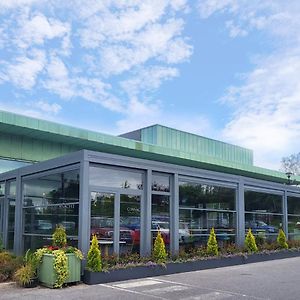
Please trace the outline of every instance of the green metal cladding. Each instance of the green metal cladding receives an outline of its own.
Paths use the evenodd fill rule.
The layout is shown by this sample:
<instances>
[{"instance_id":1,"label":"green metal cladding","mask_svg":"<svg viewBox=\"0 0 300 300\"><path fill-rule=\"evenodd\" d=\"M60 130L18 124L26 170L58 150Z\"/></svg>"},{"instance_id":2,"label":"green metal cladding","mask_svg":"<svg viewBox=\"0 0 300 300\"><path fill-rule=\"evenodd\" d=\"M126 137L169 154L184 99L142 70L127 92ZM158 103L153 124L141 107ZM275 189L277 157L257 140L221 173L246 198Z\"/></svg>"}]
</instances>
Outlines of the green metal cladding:
<instances>
[{"instance_id":1,"label":"green metal cladding","mask_svg":"<svg viewBox=\"0 0 300 300\"><path fill-rule=\"evenodd\" d=\"M147 143L191 153L201 153L205 155L214 157L222 160L249 165L253 165L253 151L249 149L244 148L234 145L211 139L190 133L159 125L154 125L141 129L141 142Z\"/></svg>"},{"instance_id":2,"label":"green metal cladding","mask_svg":"<svg viewBox=\"0 0 300 300\"><path fill-rule=\"evenodd\" d=\"M157 126L156 133L152 134L153 141L148 140L148 143L76 128L47 121L18 115L11 113L0 111L0 158L4 158L16 160L39 161L61 156L68 153L83 149L91 150L170 163L239 175L243 175L255 178L269 180L276 182L286 182L286 174L258 167L252 165L252 151L247 149L224 143L200 137L203 144L199 143L196 135L181 132L162 126ZM142 140L151 138L151 134L144 132ZM186 142L189 146L184 146ZM224 156L221 155L224 150Z\"/></svg>"}]
</instances>

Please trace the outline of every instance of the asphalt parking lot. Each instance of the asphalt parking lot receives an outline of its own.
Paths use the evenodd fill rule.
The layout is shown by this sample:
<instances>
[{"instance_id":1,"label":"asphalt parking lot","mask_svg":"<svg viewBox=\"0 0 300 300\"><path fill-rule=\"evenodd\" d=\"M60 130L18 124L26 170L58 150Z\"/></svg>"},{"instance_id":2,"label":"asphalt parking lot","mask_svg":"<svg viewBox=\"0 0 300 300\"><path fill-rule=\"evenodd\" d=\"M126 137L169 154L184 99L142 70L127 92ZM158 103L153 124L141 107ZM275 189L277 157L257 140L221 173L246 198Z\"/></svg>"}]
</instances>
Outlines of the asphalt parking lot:
<instances>
[{"instance_id":1,"label":"asphalt parking lot","mask_svg":"<svg viewBox=\"0 0 300 300\"><path fill-rule=\"evenodd\" d=\"M191 300L214 299L276 299L280 300L287 299L300 299L300 258L290 258L286 259L222 268L185 273L134 280L89 286L81 284L60 289L53 290L42 287L31 289L22 289L17 287L13 284L0 284L0 299L43 299L124 299L184 299Z\"/></svg>"}]
</instances>

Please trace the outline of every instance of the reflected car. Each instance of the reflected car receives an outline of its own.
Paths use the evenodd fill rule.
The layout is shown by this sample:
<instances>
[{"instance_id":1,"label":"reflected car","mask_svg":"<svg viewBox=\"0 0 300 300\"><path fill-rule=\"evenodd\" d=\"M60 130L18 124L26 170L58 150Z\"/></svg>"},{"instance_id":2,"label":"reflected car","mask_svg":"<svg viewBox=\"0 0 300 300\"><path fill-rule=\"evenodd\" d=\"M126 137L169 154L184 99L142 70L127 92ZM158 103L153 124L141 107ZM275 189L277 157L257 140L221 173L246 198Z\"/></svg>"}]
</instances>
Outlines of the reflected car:
<instances>
[{"instance_id":1,"label":"reflected car","mask_svg":"<svg viewBox=\"0 0 300 300\"><path fill-rule=\"evenodd\" d=\"M253 233L266 232L271 233L275 233L278 231L276 227L269 225L262 221L248 221L246 222L245 223L245 228L251 228L251 229Z\"/></svg>"}]
</instances>

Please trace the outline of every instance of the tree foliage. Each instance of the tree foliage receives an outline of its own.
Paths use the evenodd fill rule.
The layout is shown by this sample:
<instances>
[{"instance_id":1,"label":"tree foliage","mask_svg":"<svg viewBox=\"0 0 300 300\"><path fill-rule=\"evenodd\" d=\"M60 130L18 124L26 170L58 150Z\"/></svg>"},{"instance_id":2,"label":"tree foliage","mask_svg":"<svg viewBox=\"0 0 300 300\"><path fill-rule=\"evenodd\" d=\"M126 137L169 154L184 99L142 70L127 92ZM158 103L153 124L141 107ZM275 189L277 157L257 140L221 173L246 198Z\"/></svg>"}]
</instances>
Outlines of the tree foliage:
<instances>
[{"instance_id":1,"label":"tree foliage","mask_svg":"<svg viewBox=\"0 0 300 300\"><path fill-rule=\"evenodd\" d=\"M165 244L160 231L159 229L154 243L153 252L153 254L152 254L155 261L155 262L160 263L165 263L167 258L167 253L165 248Z\"/></svg>"},{"instance_id":2,"label":"tree foliage","mask_svg":"<svg viewBox=\"0 0 300 300\"><path fill-rule=\"evenodd\" d=\"M101 272L102 270L102 263L101 252L99 248L98 241L96 235L94 235L92 241L92 243L88 252L87 259L87 268L92 271L95 272Z\"/></svg>"},{"instance_id":3,"label":"tree foliage","mask_svg":"<svg viewBox=\"0 0 300 300\"><path fill-rule=\"evenodd\" d=\"M58 225L55 230L52 236L52 242L53 246L57 246L57 247L61 248L65 246L66 246L67 242L67 237L66 232L64 227L60 225Z\"/></svg>"},{"instance_id":4,"label":"tree foliage","mask_svg":"<svg viewBox=\"0 0 300 300\"><path fill-rule=\"evenodd\" d=\"M285 233L284 232L282 229L280 229L277 237L277 242L278 244L281 249L288 249L288 246Z\"/></svg>"},{"instance_id":5,"label":"tree foliage","mask_svg":"<svg viewBox=\"0 0 300 300\"><path fill-rule=\"evenodd\" d=\"M291 154L290 156L284 157L282 158L281 163L281 170L286 173L289 172L295 175L300 175L300 151L299 153Z\"/></svg>"},{"instance_id":6,"label":"tree foliage","mask_svg":"<svg viewBox=\"0 0 300 300\"><path fill-rule=\"evenodd\" d=\"M259 251L258 250L256 243L256 241L254 235L253 235L251 230L249 227L246 237L245 242L245 246L246 250L250 253L255 252Z\"/></svg>"},{"instance_id":7,"label":"tree foliage","mask_svg":"<svg viewBox=\"0 0 300 300\"><path fill-rule=\"evenodd\" d=\"M208 238L207 247L207 252L209 255L213 255L217 256L218 254L218 245L214 229L213 227L210 231L209 240Z\"/></svg>"}]
</instances>

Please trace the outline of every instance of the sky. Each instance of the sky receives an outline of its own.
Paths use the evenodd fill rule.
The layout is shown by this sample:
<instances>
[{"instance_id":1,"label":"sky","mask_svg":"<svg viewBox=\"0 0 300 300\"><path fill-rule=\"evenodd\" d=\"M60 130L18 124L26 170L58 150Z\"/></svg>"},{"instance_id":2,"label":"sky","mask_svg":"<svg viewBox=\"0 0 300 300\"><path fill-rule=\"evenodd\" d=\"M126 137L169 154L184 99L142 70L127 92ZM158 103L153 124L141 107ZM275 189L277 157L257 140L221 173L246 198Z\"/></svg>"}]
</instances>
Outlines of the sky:
<instances>
[{"instance_id":1,"label":"sky","mask_svg":"<svg viewBox=\"0 0 300 300\"><path fill-rule=\"evenodd\" d=\"M160 124L253 149L255 165L279 170L281 157L300 152L300 0L102 0L0 0L0 109L78 127L115 135L153 124Z\"/></svg>"}]
</instances>

